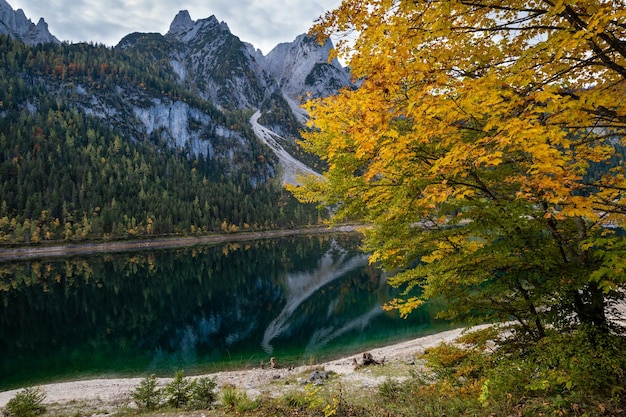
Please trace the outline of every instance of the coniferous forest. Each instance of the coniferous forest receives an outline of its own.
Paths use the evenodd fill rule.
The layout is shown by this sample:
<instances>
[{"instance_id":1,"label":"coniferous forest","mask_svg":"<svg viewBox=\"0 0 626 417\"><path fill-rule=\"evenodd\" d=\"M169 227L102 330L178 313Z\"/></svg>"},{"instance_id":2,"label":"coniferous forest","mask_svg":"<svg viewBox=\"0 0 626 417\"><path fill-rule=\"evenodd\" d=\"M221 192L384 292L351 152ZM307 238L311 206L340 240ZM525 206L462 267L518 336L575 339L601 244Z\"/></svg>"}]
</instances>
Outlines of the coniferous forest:
<instances>
[{"instance_id":1,"label":"coniferous forest","mask_svg":"<svg viewBox=\"0 0 626 417\"><path fill-rule=\"evenodd\" d=\"M138 237L284 228L317 223L319 214L315 207L300 204L284 189L274 168L279 165L271 150L256 140L248 122L250 113L239 110L221 110L185 90L176 80L166 61L138 48L120 49L91 44L49 44L32 46L1 36L0 42L0 121L0 244L29 244L47 241L111 240ZM120 125L119 121L95 116L76 104L80 90L96 93L121 115L125 110L115 99L121 88L125 91L137 91L137 97L159 96L193 106L209 116L215 124L227 127L249 143L245 152L226 159L229 145L215 136L213 143L219 150L213 157L179 146L172 146L156 132L143 136Z\"/></svg>"}]
</instances>

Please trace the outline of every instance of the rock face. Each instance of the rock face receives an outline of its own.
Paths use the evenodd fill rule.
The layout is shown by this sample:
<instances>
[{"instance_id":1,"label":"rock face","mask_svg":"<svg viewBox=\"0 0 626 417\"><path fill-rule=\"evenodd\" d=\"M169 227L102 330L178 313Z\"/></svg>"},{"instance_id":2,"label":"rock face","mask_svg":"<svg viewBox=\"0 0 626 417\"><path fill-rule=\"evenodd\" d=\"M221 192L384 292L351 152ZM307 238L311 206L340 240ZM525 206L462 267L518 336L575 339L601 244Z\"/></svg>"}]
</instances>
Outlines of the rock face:
<instances>
[{"instance_id":1,"label":"rock face","mask_svg":"<svg viewBox=\"0 0 626 417\"><path fill-rule=\"evenodd\" d=\"M229 109L243 109L258 108L278 87L253 55L249 53L249 48L236 36L232 34L225 22L219 22L215 16L195 21L191 20L188 12L185 10L178 13L164 38L174 46L171 56L172 68L182 68L184 72L179 72L182 82L186 83L203 98L221 107Z\"/></svg>"},{"instance_id":2,"label":"rock face","mask_svg":"<svg viewBox=\"0 0 626 417\"><path fill-rule=\"evenodd\" d=\"M43 43L60 43L58 39L49 32L47 23L42 17L36 25L29 19L25 15L22 9L15 10L4 0L0 0L0 34L5 34L12 38L21 40L25 43L33 45Z\"/></svg>"},{"instance_id":3,"label":"rock face","mask_svg":"<svg viewBox=\"0 0 626 417\"><path fill-rule=\"evenodd\" d=\"M289 98L299 102L308 97L315 98L336 94L339 89L351 85L350 75L349 71L342 67L336 58L328 62L329 55L333 46L329 39L324 45L319 45L313 37L301 34L293 42L279 44L266 57L266 68L278 83L283 93Z\"/></svg>"},{"instance_id":4,"label":"rock face","mask_svg":"<svg viewBox=\"0 0 626 417\"><path fill-rule=\"evenodd\" d=\"M181 10L175 17L170 26L168 33L174 36L183 34L187 32L193 28L194 22L191 18L187 10Z\"/></svg>"}]
</instances>

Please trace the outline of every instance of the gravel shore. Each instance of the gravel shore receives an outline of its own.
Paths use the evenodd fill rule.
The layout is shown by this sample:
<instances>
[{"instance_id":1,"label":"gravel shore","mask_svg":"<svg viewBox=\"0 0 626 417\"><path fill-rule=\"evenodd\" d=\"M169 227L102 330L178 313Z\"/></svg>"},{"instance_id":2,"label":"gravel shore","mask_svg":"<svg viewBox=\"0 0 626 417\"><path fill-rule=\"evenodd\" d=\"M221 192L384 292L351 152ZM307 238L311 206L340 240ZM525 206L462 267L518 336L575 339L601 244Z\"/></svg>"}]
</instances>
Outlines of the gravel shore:
<instances>
[{"instance_id":1,"label":"gravel shore","mask_svg":"<svg viewBox=\"0 0 626 417\"><path fill-rule=\"evenodd\" d=\"M246 391L250 397L255 397L265 390L274 381L307 374L313 367L337 374L339 379L366 386L377 386L385 377L376 377L372 373L355 370L355 360L360 362L363 352L358 352L351 356L323 363L306 365L288 369L256 368L252 369L218 372L206 375L216 378L218 387L229 384ZM123 404L129 401L131 391L139 385L141 378L121 378L117 379L96 379L57 383L42 385L41 388L46 394L45 404L65 404L79 402L97 402L103 404ZM457 338L465 329L455 329L379 348L368 350L376 360L384 360L387 365L400 362L405 364L414 359L415 355L427 348L435 346L445 341L450 342ZM19 390L0 392L0 407L4 406ZM164 386L170 379L162 378L159 383ZM485 326L478 326L471 329L477 329ZM280 357L276 362L280 365Z\"/></svg>"}]
</instances>

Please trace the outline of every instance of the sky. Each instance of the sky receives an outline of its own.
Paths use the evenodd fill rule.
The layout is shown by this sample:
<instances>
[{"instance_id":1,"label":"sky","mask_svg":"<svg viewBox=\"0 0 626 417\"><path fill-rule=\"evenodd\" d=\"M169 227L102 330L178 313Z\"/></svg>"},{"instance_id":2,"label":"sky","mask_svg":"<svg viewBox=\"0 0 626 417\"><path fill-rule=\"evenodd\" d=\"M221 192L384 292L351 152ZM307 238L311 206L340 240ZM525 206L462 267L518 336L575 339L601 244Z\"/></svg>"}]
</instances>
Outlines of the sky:
<instances>
[{"instance_id":1,"label":"sky","mask_svg":"<svg viewBox=\"0 0 626 417\"><path fill-rule=\"evenodd\" d=\"M36 24L42 16L48 24L49 31L61 41L102 43L109 46L115 46L125 35L135 32L156 32L164 34L169 30L169 25L180 10L188 10L193 20L200 20L214 15L220 21L226 22L231 32L245 42L249 42L266 54L279 43L293 41L297 35L307 32L315 20L329 10L339 6L342 0L44 0L7 0L14 10L23 9L26 16Z\"/></svg>"}]
</instances>

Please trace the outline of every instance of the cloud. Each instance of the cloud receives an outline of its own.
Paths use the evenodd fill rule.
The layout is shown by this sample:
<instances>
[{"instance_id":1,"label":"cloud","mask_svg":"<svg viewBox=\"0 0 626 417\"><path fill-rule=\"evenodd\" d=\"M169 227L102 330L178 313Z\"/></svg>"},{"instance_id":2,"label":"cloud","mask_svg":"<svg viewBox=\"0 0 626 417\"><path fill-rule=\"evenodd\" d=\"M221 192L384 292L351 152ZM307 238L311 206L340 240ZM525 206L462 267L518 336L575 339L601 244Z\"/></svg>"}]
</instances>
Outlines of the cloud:
<instances>
[{"instance_id":1,"label":"cloud","mask_svg":"<svg viewBox=\"0 0 626 417\"><path fill-rule=\"evenodd\" d=\"M74 42L91 41L112 46L118 43L121 38L132 32L156 32L165 34L178 11L187 9L194 20L203 19L215 15L218 20L226 22L234 35L267 53L273 47L279 43L292 41L296 36L307 31L316 19L326 11L339 5L341 0L317 0L304 2L300 0L161 0L154 1L142 0L49 0L45 2L38 0L8 0L14 9L22 8L27 16L36 23L42 16L46 21L52 34L61 40Z\"/></svg>"}]
</instances>

